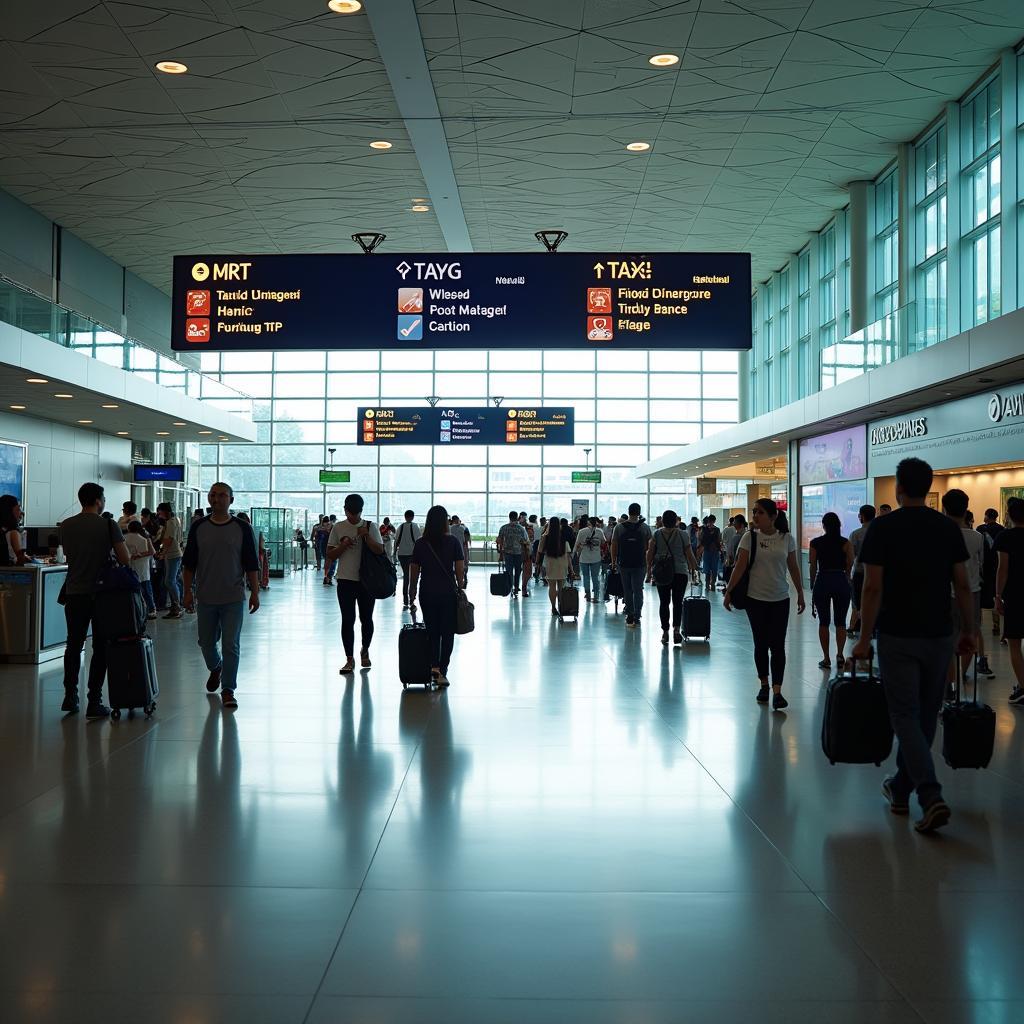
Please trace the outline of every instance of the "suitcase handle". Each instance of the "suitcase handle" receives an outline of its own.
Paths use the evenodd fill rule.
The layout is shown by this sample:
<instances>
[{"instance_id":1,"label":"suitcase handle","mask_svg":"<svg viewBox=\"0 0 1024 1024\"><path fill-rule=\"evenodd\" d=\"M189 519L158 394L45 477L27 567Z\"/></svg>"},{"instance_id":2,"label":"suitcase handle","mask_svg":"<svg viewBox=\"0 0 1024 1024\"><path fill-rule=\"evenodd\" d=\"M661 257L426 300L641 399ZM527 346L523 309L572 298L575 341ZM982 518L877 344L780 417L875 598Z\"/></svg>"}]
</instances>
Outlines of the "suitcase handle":
<instances>
[{"instance_id":1,"label":"suitcase handle","mask_svg":"<svg viewBox=\"0 0 1024 1024\"><path fill-rule=\"evenodd\" d=\"M851 656L850 661L850 676L851 682L856 682L857 678L857 660ZM870 646L868 659L867 674L866 678L870 678L873 673L873 661L874 649Z\"/></svg>"},{"instance_id":2,"label":"suitcase handle","mask_svg":"<svg viewBox=\"0 0 1024 1024\"><path fill-rule=\"evenodd\" d=\"M956 667L955 697L954 702L956 706L960 706L962 702L962 698L961 693L964 680L963 668L959 654L955 652L954 655ZM973 701L976 705L978 700L978 656L976 653L974 661L974 678Z\"/></svg>"}]
</instances>

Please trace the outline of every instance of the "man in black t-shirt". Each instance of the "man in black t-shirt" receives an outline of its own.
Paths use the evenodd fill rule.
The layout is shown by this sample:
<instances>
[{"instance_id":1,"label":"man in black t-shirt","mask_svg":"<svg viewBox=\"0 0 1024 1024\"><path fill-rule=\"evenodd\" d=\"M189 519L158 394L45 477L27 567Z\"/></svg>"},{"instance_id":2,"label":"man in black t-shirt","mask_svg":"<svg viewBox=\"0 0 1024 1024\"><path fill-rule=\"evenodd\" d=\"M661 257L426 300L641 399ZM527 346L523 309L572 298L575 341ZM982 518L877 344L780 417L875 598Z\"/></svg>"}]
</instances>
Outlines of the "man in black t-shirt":
<instances>
[{"instance_id":1,"label":"man in black t-shirt","mask_svg":"<svg viewBox=\"0 0 1024 1024\"><path fill-rule=\"evenodd\" d=\"M1008 646L1011 664L1016 683L1008 701L1015 706L1024 706L1024 655L1021 650L1024 637L1024 499L1010 498L1007 504L1008 518L1012 526L1001 531L996 538L995 547L998 563L995 587L995 607L1003 617L1003 637Z\"/></svg>"},{"instance_id":2,"label":"man in black t-shirt","mask_svg":"<svg viewBox=\"0 0 1024 1024\"><path fill-rule=\"evenodd\" d=\"M995 550L995 542L1005 528L999 523L999 512L992 507L985 510L984 523L977 527L977 531L983 535L986 541L983 574L981 602L982 608L992 609L992 635L1001 636L1000 621L1000 614L995 607L995 589L998 560Z\"/></svg>"},{"instance_id":3,"label":"man in black t-shirt","mask_svg":"<svg viewBox=\"0 0 1024 1024\"><path fill-rule=\"evenodd\" d=\"M912 457L899 463L896 474L897 510L874 520L862 543L860 558L865 574L861 603L861 637L851 655L862 660L870 657L871 635L877 625L879 668L898 745L896 775L883 781L882 787L894 814L908 813L910 793L916 791L923 815L914 826L920 832L930 832L948 823L951 811L942 796L931 753L954 646L961 656L974 652L973 609L967 570L968 552L957 523L925 505L933 476L930 465ZM969 627L956 638L949 595L952 581L962 624Z\"/></svg>"}]
</instances>

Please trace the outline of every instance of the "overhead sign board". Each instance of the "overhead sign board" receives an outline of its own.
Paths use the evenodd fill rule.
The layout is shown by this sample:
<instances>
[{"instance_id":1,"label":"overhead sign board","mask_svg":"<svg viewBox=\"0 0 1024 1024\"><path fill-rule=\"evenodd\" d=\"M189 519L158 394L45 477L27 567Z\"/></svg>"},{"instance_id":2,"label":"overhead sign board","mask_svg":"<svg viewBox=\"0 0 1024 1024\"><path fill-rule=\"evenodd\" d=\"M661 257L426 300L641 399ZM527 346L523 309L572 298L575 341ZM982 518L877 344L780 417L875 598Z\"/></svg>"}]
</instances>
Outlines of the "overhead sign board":
<instances>
[{"instance_id":1,"label":"overhead sign board","mask_svg":"<svg viewBox=\"0 0 1024 1024\"><path fill-rule=\"evenodd\" d=\"M595 484L602 484L602 470L587 470L585 471L572 471L571 476L571 482L574 484L584 484L588 483Z\"/></svg>"},{"instance_id":2,"label":"overhead sign board","mask_svg":"<svg viewBox=\"0 0 1024 1024\"><path fill-rule=\"evenodd\" d=\"M378 350L544 348L573 349L656 349L746 350L751 348L751 273L749 253L631 253L338 254L244 255L203 254L173 257L172 344L175 350L373 349Z\"/></svg>"},{"instance_id":3,"label":"overhead sign board","mask_svg":"<svg viewBox=\"0 0 1024 1024\"><path fill-rule=\"evenodd\" d=\"M364 445L396 444L427 445L572 445L574 441L574 409L547 407L516 408L465 407L461 408L381 407L361 407L359 411L358 443Z\"/></svg>"},{"instance_id":4,"label":"overhead sign board","mask_svg":"<svg viewBox=\"0 0 1024 1024\"><path fill-rule=\"evenodd\" d=\"M708 477L696 477L696 491L697 495L711 495L716 493L717 489L717 479Z\"/></svg>"},{"instance_id":5,"label":"overhead sign board","mask_svg":"<svg viewBox=\"0 0 1024 1024\"><path fill-rule=\"evenodd\" d=\"M319 482L321 485L336 484L349 484L351 481L351 470L335 470L321 469L319 472Z\"/></svg>"},{"instance_id":6,"label":"overhead sign board","mask_svg":"<svg viewBox=\"0 0 1024 1024\"><path fill-rule=\"evenodd\" d=\"M156 482L185 482L185 468L184 464L155 465L151 464L133 464L133 482L139 483Z\"/></svg>"}]
</instances>

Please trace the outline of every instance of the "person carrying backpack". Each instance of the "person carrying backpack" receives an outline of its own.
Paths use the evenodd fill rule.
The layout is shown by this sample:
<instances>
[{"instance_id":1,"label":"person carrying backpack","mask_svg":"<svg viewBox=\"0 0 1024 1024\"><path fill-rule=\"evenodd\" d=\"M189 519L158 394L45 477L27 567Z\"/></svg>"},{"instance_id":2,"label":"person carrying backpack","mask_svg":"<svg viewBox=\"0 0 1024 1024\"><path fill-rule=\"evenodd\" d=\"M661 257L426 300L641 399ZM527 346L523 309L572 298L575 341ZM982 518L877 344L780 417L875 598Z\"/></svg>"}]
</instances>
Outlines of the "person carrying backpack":
<instances>
[{"instance_id":1,"label":"person carrying backpack","mask_svg":"<svg viewBox=\"0 0 1024 1024\"><path fill-rule=\"evenodd\" d=\"M410 509L405 511L403 523L398 527L395 537L395 550L402 568L403 578L403 610L409 610L413 604L413 600L410 594L410 566L415 545L422 535L419 527L414 521L415 512Z\"/></svg>"},{"instance_id":2,"label":"person carrying backpack","mask_svg":"<svg viewBox=\"0 0 1024 1024\"><path fill-rule=\"evenodd\" d=\"M702 568L706 588L710 590L716 589L717 580L722 550L722 534L716 525L716 517L712 514L705 518L704 526L700 529L697 556Z\"/></svg>"},{"instance_id":3,"label":"person carrying backpack","mask_svg":"<svg viewBox=\"0 0 1024 1024\"><path fill-rule=\"evenodd\" d=\"M652 537L651 529L640 520L641 506L635 502L628 507L628 519L616 527L612 539L612 569L620 572L623 585L627 628L636 628L640 623L644 596L643 589L646 572L646 553Z\"/></svg>"},{"instance_id":4,"label":"person carrying backpack","mask_svg":"<svg viewBox=\"0 0 1024 1024\"><path fill-rule=\"evenodd\" d=\"M583 578L586 602L600 602L600 583L604 535L598 524L597 517L590 517L588 526L580 529L577 534L573 552L574 561L578 562Z\"/></svg>"},{"instance_id":5,"label":"person carrying backpack","mask_svg":"<svg viewBox=\"0 0 1024 1024\"><path fill-rule=\"evenodd\" d=\"M660 599L660 615L662 630L662 644L669 645L670 607L675 644L682 644L682 612L683 600L688 580L688 570L695 573L698 567L687 533L679 529L679 517L674 510L666 510L660 518L663 525L655 531L647 551L648 574L657 585Z\"/></svg>"}]
</instances>

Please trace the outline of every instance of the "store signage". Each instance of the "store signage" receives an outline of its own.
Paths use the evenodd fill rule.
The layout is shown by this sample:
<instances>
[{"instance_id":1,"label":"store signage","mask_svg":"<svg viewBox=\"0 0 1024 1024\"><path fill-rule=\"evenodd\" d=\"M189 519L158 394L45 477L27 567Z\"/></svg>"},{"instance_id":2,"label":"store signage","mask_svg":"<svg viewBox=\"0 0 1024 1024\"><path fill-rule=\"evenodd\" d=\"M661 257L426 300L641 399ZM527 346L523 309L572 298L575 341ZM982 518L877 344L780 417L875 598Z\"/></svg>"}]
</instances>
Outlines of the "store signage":
<instances>
[{"instance_id":1,"label":"store signage","mask_svg":"<svg viewBox=\"0 0 1024 1024\"><path fill-rule=\"evenodd\" d=\"M321 485L336 484L350 484L351 471L347 470L333 470L321 469L319 472L319 482Z\"/></svg>"},{"instance_id":2,"label":"store signage","mask_svg":"<svg viewBox=\"0 0 1024 1024\"><path fill-rule=\"evenodd\" d=\"M924 437L928 433L926 416L919 416L872 428L870 436L872 446L905 441L912 438Z\"/></svg>"},{"instance_id":3,"label":"store signage","mask_svg":"<svg viewBox=\"0 0 1024 1024\"><path fill-rule=\"evenodd\" d=\"M1024 391L1020 391L1013 394L1005 396L995 392L988 401L988 414L990 420L997 423L1008 417L1017 417L1024 416Z\"/></svg>"},{"instance_id":4,"label":"store signage","mask_svg":"<svg viewBox=\"0 0 1024 1024\"><path fill-rule=\"evenodd\" d=\"M362 445L400 444L417 445L572 445L574 441L574 409L570 407L493 408L485 407L458 408L380 407L363 407L358 410L359 418L358 443Z\"/></svg>"},{"instance_id":5,"label":"store signage","mask_svg":"<svg viewBox=\"0 0 1024 1024\"><path fill-rule=\"evenodd\" d=\"M708 495L717 493L717 478L698 477L696 480L696 495Z\"/></svg>"},{"instance_id":6,"label":"store signage","mask_svg":"<svg viewBox=\"0 0 1024 1024\"><path fill-rule=\"evenodd\" d=\"M587 470L585 471L572 471L571 476L571 482L575 484L602 484L602 470Z\"/></svg>"},{"instance_id":7,"label":"store signage","mask_svg":"<svg viewBox=\"0 0 1024 1024\"><path fill-rule=\"evenodd\" d=\"M673 349L746 350L751 348L751 274L749 253L662 253L642 254L568 253L218 255L175 256L173 261L172 344L175 350L373 349L378 350L544 348L573 349Z\"/></svg>"}]
</instances>

